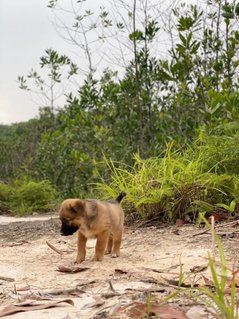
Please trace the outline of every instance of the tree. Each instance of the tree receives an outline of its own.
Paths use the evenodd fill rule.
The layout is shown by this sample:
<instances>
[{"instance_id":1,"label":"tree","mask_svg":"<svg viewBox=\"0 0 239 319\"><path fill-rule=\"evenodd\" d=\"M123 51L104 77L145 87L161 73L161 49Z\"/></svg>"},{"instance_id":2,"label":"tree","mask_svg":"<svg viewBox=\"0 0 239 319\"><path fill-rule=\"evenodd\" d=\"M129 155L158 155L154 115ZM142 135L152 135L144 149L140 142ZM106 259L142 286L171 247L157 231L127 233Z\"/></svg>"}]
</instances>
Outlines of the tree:
<instances>
[{"instance_id":1,"label":"tree","mask_svg":"<svg viewBox=\"0 0 239 319\"><path fill-rule=\"evenodd\" d=\"M26 79L24 76L18 76L18 81L20 89L30 91L41 97L40 98L40 106L44 108L49 108L50 112L54 115L54 111L57 106L57 101L63 97L66 93L69 83L70 79L77 73L77 66L65 55L59 55L58 52L52 49L46 49L44 56L40 57L40 66L45 72L41 76L37 71L31 70L28 74ZM33 88L29 86L29 81L32 81Z\"/></svg>"}]
</instances>

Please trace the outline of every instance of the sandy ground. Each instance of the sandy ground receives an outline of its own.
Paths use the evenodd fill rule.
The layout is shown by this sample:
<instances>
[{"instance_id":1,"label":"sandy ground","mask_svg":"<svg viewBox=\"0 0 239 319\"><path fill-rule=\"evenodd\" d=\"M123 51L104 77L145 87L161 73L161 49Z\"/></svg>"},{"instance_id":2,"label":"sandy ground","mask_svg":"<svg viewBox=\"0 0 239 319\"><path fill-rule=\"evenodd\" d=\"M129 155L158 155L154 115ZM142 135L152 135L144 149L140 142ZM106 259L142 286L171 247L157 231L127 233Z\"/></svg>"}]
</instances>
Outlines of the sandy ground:
<instances>
[{"instance_id":1,"label":"sandy ground","mask_svg":"<svg viewBox=\"0 0 239 319\"><path fill-rule=\"evenodd\" d=\"M181 266L185 277L185 284L194 285L202 283L205 277L210 279L210 273L207 267L203 272L194 273L193 268L206 266L208 253L212 253L212 247L211 236L209 232L198 235L205 229L199 229L189 225L178 228L172 226L168 227L126 228L124 233L121 254L120 258L112 258L106 254L103 262L91 262L94 252L95 240L89 240L87 244L87 252L86 261L79 265L74 264L76 253L76 234L68 237L62 237L59 231L60 225L56 214L25 218L17 218L0 216L0 297L1 309L9 304L27 301L38 301L42 303L70 299L74 302L74 306L62 302L55 308L18 313L3 317L5 318L26 319L31 318L40 319L113 318L124 318L123 313L117 315L122 307L134 302L146 303L150 300L156 303L163 301L165 297L177 289L177 285ZM234 267L238 267L238 257L239 225L235 222L222 225L216 230L221 236L228 262ZM179 295L173 299L170 299L170 305L187 313L187 317L192 319L208 317L207 309L184 296ZM81 272L73 273L58 272L59 268L64 266L69 268L80 267ZM63 254L60 254L50 247L47 243L51 244Z\"/></svg>"}]
</instances>

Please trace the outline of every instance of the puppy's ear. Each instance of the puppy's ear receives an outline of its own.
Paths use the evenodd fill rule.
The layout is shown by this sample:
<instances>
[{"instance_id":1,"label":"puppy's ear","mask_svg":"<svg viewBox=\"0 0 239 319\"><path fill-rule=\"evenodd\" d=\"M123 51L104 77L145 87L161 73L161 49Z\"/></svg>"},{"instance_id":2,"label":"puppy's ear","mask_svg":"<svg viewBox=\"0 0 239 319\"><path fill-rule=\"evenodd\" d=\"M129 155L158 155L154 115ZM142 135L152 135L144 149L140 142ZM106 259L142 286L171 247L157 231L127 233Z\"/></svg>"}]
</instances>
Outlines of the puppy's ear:
<instances>
[{"instance_id":1,"label":"puppy's ear","mask_svg":"<svg viewBox=\"0 0 239 319\"><path fill-rule=\"evenodd\" d=\"M72 202L70 206L72 211L78 214L83 214L85 210L85 202L79 199L75 200L73 203Z\"/></svg>"}]
</instances>

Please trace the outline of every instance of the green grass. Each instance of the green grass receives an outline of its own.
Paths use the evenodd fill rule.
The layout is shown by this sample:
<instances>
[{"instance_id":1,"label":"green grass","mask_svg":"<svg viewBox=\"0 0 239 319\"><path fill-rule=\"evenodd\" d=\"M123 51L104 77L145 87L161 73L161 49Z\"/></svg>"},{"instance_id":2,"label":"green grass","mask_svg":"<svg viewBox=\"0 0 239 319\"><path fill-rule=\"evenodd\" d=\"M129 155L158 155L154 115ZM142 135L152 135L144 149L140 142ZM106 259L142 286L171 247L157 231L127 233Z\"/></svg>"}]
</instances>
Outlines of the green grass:
<instances>
[{"instance_id":1,"label":"green grass","mask_svg":"<svg viewBox=\"0 0 239 319\"><path fill-rule=\"evenodd\" d=\"M198 291L202 294L200 298L200 301L207 305L209 309L213 309L214 313L216 314L216 318L227 319L233 319L238 318L238 305L236 293L236 284L234 272L232 275L232 279L229 280L227 263L224 252L222 244L220 238L215 234L211 236L214 237L214 246L218 248L219 262L214 261L215 255L213 258L209 253L208 259L209 263L209 267L212 278L213 286L211 287L204 286L198 287ZM209 223L204 219L206 226L210 228L215 231ZM220 274L217 274L219 270ZM214 252L211 254L214 255Z\"/></svg>"},{"instance_id":2,"label":"green grass","mask_svg":"<svg viewBox=\"0 0 239 319\"><path fill-rule=\"evenodd\" d=\"M117 193L123 190L127 192L127 196L125 200L126 212L132 210L137 212L142 219L148 219L158 214L165 216L170 220L174 220L178 218L183 218L188 214L196 215L199 207L196 203L203 202L213 209L219 204L225 207L229 206L233 200L237 201L239 194L239 177L228 173L216 174L213 160L213 167L209 167L207 163L208 159L205 154L203 149L199 146L193 151L189 147L185 153L178 151L172 151L172 144L170 144L164 155L156 158L142 159L137 155L134 158L134 164L131 168L119 163L115 163L110 160L105 159L105 164L110 173L111 177L110 181L102 179L95 186L101 197L110 198L115 197Z\"/></svg>"}]
</instances>

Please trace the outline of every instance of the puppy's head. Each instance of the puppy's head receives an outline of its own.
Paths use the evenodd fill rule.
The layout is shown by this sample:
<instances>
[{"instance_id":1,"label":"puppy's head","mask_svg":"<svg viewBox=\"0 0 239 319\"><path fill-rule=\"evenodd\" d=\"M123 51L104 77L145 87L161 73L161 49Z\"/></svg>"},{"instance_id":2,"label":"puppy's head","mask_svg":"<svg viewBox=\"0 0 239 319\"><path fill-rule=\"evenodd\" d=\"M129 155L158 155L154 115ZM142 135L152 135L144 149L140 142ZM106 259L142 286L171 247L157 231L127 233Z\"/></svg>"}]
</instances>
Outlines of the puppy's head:
<instances>
[{"instance_id":1,"label":"puppy's head","mask_svg":"<svg viewBox=\"0 0 239 319\"><path fill-rule=\"evenodd\" d=\"M61 230L61 234L64 236L72 235L74 233L79 229L84 219L85 211L85 202L79 199L68 199L62 202L59 213L59 217L62 223Z\"/></svg>"}]
</instances>

